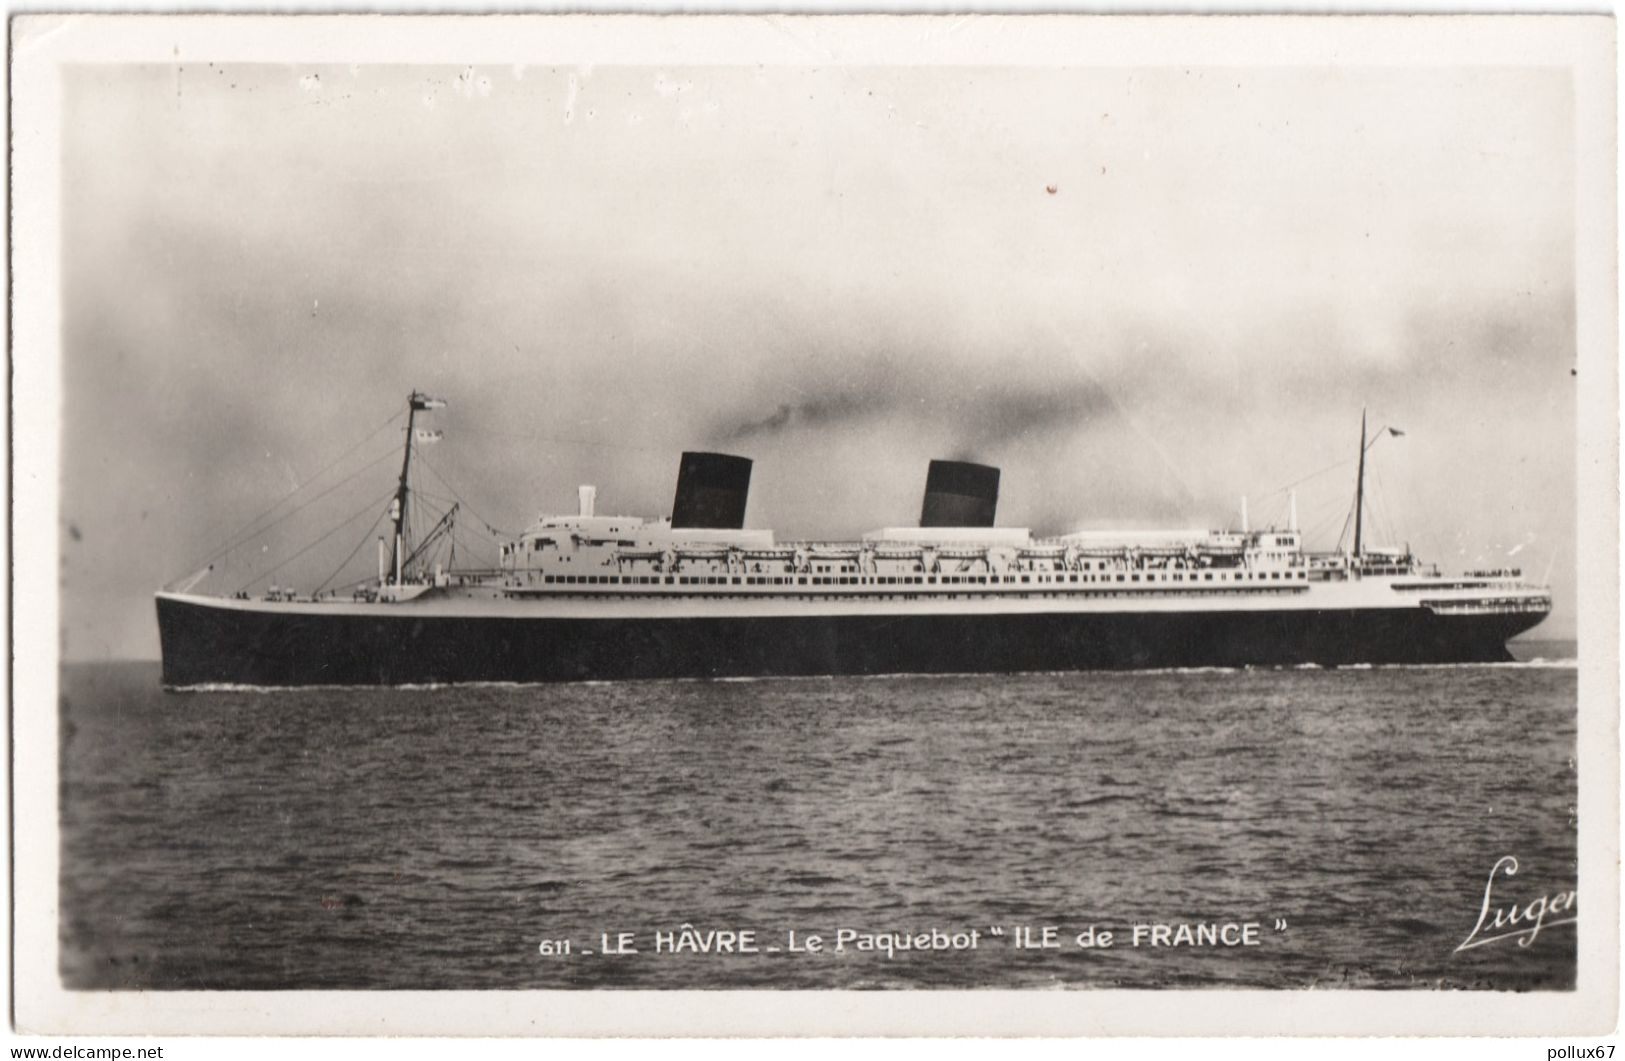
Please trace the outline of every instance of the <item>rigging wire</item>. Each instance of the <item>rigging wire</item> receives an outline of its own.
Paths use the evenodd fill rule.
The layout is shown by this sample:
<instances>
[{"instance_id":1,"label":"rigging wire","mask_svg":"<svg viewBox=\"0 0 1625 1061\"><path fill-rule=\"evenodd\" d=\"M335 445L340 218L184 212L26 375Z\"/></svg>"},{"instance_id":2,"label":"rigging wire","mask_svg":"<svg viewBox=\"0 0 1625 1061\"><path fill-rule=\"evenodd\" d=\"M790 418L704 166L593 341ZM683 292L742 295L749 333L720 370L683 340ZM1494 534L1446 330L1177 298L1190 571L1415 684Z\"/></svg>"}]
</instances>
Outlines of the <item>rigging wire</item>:
<instances>
[{"instance_id":1,"label":"rigging wire","mask_svg":"<svg viewBox=\"0 0 1625 1061\"><path fill-rule=\"evenodd\" d=\"M396 490L392 489L380 497L370 502L301 550L282 561L269 570L258 574L238 588L237 592L241 593L260 580L268 578L289 564L303 556L374 507L393 497Z\"/></svg>"},{"instance_id":2,"label":"rigging wire","mask_svg":"<svg viewBox=\"0 0 1625 1061\"><path fill-rule=\"evenodd\" d=\"M1551 572L1555 566L1558 555L1565 545L1560 540L1558 544L1552 547L1546 568L1540 581L1542 585L1550 585Z\"/></svg>"},{"instance_id":3,"label":"rigging wire","mask_svg":"<svg viewBox=\"0 0 1625 1061\"><path fill-rule=\"evenodd\" d=\"M1335 526L1338 516L1343 514L1339 511L1334 511L1324 516L1313 525L1311 531L1303 536L1303 540L1318 539L1323 535L1327 533ZM1340 551L1340 547L1333 550Z\"/></svg>"},{"instance_id":4,"label":"rigging wire","mask_svg":"<svg viewBox=\"0 0 1625 1061\"><path fill-rule=\"evenodd\" d=\"M449 498L420 488L414 490L415 496L429 499L440 504L444 505L456 500L455 498Z\"/></svg>"},{"instance_id":5,"label":"rigging wire","mask_svg":"<svg viewBox=\"0 0 1625 1061\"><path fill-rule=\"evenodd\" d=\"M1366 504L1367 511L1371 514L1379 533L1387 535L1391 544L1396 536L1390 514L1385 502L1379 512L1377 493L1380 488L1380 478L1374 465L1370 470L1372 478L1377 484ZM1346 458L1340 461L1329 464L1262 497L1268 498L1318 476L1354 463L1359 458ZM1356 507L1359 503L1357 490L1357 500L1350 504L1337 540L1336 551L1344 552L1344 543L1356 518ZM1361 455L1368 452L1382 439L1391 435L1399 436L1404 433L1385 424L1376 429L1368 438Z\"/></svg>"},{"instance_id":6,"label":"rigging wire","mask_svg":"<svg viewBox=\"0 0 1625 1061\"><path fill-rule=\"evenodd\" d=\"M1358 457L1353 458L1344 458L1326 465L1269 492L1259 495L1259 500L1265 501L1277 495L1282 494L1301 484L1325 474L1357 463ZM1392 430L1389 426L1384 425L1371 434L1365 446L1365 451L1369 452L1381 439L1388 436Z\"/></svg>"},{"instance_id":7,"label":"rigging wire","mask_svg":"<svg viewBox=\"0 0 1625 1061\"><path fill-rule=\"evenodd\" d=\"M223 548L206 562L211 564L235 549L262 535L311 506L380 464L394 456L393 451L384 453L320 493L285 513L269 523Z\"/></svg>"},{"instance_id":8,"label":"rigging wire","mask_svg":"<svg viewBox=\"0 0 1625 1061\"><path fill-rule=\"evenodd\" d=\"M1373 492L1373 503L1372 507L1379 531L1386 540L1385 545L1391 547L1397 545L1398 541L1391 509L1384 489L1379 471L1374 468L1370 470L1376 488Z\"/></svg>"},{"instance_id":9,"label":"rigging wire","mask_svg":"<svg viewBox=\"0 0 1625 1061\"><path fill-rule=\"evenodd\" d=\"M1112 406L1128 427L1140 436L1147 449L1161 461L1169 478L1183 491L1187 501L1195 501L1198 496L1180 472L1179 466L1172 460L1158 442L1155 433L1145 429L1139 421L1100 378L1090 371L1080 357L1075 365L1096 389ZM1062 349L1070 350L1071 346L1054 322L1046 319L1044 323Z\"/></svg>"},{"instance_id":10,"label":"rigging wire","mask_svg":"<svg viewBox=\"0 0 1625 1061\"><path fill-rule=\"evenodd\" d=\"M1445 549L1441 547L1441 541L1434 531L1431 521L1423 519L1412 521L1407 531L1407 538L1413 535L1423 544L1425 554L1439 560L1446 555ZM1418 501L1414 483L1408 478L1402 481L1403 487L1401 500L1407 512L1415 514L1426 514L1429 506Z\"/></svg>"},{"instance_id":11,"label":"rigging wire","mask_svg":"<svg viewBox=\"0 0 1625 1061\"><path fill-rule=\"evenodd\" d=\"M458 434L520 440L530 442L545 442L608 449L669 454L676 446L646 446L624 443L613 443L574 438L528 433L497 432L486 429L458 427Z\"/></svg>"},{"instance_id":12,"label":"rigging wire","mask_svg":"<svg viewBox=\"0 0 1625 1061\"><path fill-rule=\"evenodd\" d=\"M1354 463L1354 458L1344 458L1301 477L1260 496L1260 500L1266 500L1277 495L1282 494L1293 488L1319 476Z\"/></svg>"},{"instance_id":13,"label":"rigging wire","mask_svg":"<svg viewBox=\"0 0 1625 1061\"><path fill-rule=\"evenodd\" d=\"M352 551L315 591L312 596L319 596L327 587L350 563L372 536L377 527L387 514L387 509L381 509L378 515Z\"/></svg>"},{"instance_id":14,"label":"rigging wire","mask_svg":"<svg viewBox=\"0 0 1625 1061\"><path fill-rule=\"evenodd\" d=\"M443 517L445 510L436 506L428 496L414 490L414 496L422 499L419 505L414 506L414 513L420 519L426 519L432 516L437 521ZM414 534L414 540L420 535ZM414 530L418 529L418 525L415 525Z\"/></svg>"},{"instance_id":15,"label":"rigging wire","mask_svg":"<svg viewBox=\"0 0 1625 1061\"><path fill-rule=\"evenodd\" d=\"M206 566L268 530L327 494L332 488L267 525L249 533L246 532L329 471L341 463L401 417L404 413L397 411L394 415L374 429L354 445L249 521L233 535L229 544L219 550L198 566ZM391 454L385 454L362 468L338 485L343 485Z\"/></svg>"},{"instance_id":16,"label":"rigging wire","mask_svg":"<svg viewBox=\"0 0 1625 1061\"><path fill-rule=\"evenodd\" d=\"M429 557L418 555L424 535L422 528L424 522L428 517L437 515L434 507L427 499L418 504L413 504L411 511L411 533L409 541L411 548L403 548L402 566L404 571L409 562L417 562L419 572Z\"/></svg>"},{"instance_id":17,"label":"rigging wire","mask_svg":"<svg viewBox=\"0 0 1625 1061\"><path fill-rule=\"evenodd\" d=\"M1338 521L1345 516L1346 512L1342 506L1327 505L1300 517L1301 526L1305 528L1300 534L1306 548L1310 541L1325 541L1338 526ZM1335 543L1332 550L1336 550Z\"/></svg>"},{"instance_id":18,"label":"rigging wire","mask_svg":"<svg viewBox=\"0 0 1625 1061\"><path fill-rule=\"evenodd\" d=\"M458 496L442 474L430 464L419 450L416 463L421 463L429 469L439 483L450 491L453 496L447 497L416 484L410 487L412 495L420 500L422 506L414 506L411 512L416 513L418 507L423 507L426 513L435 517L435 524L444 516L447 507L454 503L458 504L486 526L491 533L517 537L493 527L469 507L468 503ZM493 570L500 565L499 554L491 551L490 545L477 538L471 539L454 526L448 537L454 546L460 544L463 549L487 561ZM421 525L414 520L414 539L421 538Z\"/></svg>"},{"instance_id":19,"label":"rigging wire","mask_svg":"<svg viewBox=\"0 0 1625 1061\"><path fill-rule=\"evenodd\" d=\"M486 551L490 548L489 543L480 542L477 538L473 541L458 532L455 523L447 537L454 549L460 543L465 550L478 554L481 558L490 560L492 568L500 566L498 554ZM454 503L466 510L468 505L460 498L447 499L435 494L426 494L420 491L418 496L426 497L446 505ZM444 517L446 509L435 510L434 506L426 503L425 507L433 514L437 516L436 525ZM438 556L438 545L434 554ZM448 559L448 568L452 565Z\"/></svg>"},{"instance_id":20,"label":"rigging wire","mask_svg":"<svg viewBox=\"0 0 1625 1061\"><path fill-rule=\"evenodd\" d=\"M417 542L420 538L420 524L421 514L419 510L421 506L412 502L406 509L401 550L401 564L404 571L410 550L407 544ZM407 487L408 497L416 498L411 483L411 470L409 470Z\"/></svg>"},{"instance_id":21,"label":"rigging wire","mask_svg":"<svg viewBox=\"0 0 1625 1061\"><path fill-rule=\"evenodd\" d=\"M498 553L488 551L490 547L489 543L484 542L477 538L472 540L465 536L454 534L453 540L461 545L463 549L480 559L489 561L489 566L494 569L500 566L500 558Z\"/></svg>"},{"instance_id":22,"label":"rigging wire","mask_svg":"<svg viewBox=\"0 0 1625 1061\"><path fill-rule=\"evenodd\" d=\"M466 510L483 524L491 533L513 538L519 537L519 533L499 529L478 512L472 508L435 466L425 458L420 457L423 464L450 493L453 499L461 503Z\"/></svg>"},{"instance_id":23,"label":"rigging wire","mask_svg":"<svg viewBox=\"0 0 1625 1061\"><path fill-rule=\"evenodd\" d=\"M434 561L448 544L454 547L457 540L455 519L453 519L440 540L435 543L433 549L419 560L425 563ZM428 533L435 534L451 514L450 507L440 508L427 501L422 505L427 515L434 517Z\"/></svg>"},{"instance_id":24,"label":"rigging wire","mask_svg":"<svg viewBox=\"0 0 1625 1061\"><path fill-rule=\"evenodd\" d=\"M1346 515L1340 532L1337 541L1335 551L1340 553L1345 551L1344 547L1344 543L1350 531L1353 519L1353 506L1351 506Z\"/></svg>"}]
</instances>

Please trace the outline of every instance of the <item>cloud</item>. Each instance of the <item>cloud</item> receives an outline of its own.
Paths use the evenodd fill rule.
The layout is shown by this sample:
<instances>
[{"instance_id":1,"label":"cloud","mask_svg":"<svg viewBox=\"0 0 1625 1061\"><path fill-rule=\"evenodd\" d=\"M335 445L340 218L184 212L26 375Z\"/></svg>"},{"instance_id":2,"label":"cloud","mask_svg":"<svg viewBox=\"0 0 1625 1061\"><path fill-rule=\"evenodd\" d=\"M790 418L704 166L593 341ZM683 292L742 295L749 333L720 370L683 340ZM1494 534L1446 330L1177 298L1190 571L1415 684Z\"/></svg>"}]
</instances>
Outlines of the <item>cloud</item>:
<instances>
[{"instance_id":1,"label":"cloud","mask_svg":"<svg viewBox=\"0 0 1625 1061\"><path fill-rule=\"evenodd\" d=\"M986 71L973 86L952 70L683 69L656 83L647 68L593 70L590 90L607 121L585 121L586 73L532 68L491 86L478 69L366 67L365 88L322 108L301 105L356 78L342 68L239 66L176 99L168 67L103 69L69 75L63 190L65 301L64 518L113 550L76 550L63 606L73 629L151 652L150 587L178 574L295 478L319 467L421 386L452 399L434 460L482 515L508 527L572 504L576 482L600 483L600 510L663 514L681 448L729 449L757 459L750 520L789 535L837 536L915 518L928 459L956 456L1002 467L1001 522L1054 530L1091 522L1222 522L1243 493L1266 491L1347 454L1364 404L1409 432L1380 467L1409 524L1447 543L1461 526L1545 541L1573 538L1573 194L1564 79L1537 73L1260 71L1242 95L1168 71ZM1346 502L1344 476L1301 502L1333 512ZM679 121L688 100L719 104L707 120ZM861 81L877 95L831 90Z\"/></svg>"}]
</instances>

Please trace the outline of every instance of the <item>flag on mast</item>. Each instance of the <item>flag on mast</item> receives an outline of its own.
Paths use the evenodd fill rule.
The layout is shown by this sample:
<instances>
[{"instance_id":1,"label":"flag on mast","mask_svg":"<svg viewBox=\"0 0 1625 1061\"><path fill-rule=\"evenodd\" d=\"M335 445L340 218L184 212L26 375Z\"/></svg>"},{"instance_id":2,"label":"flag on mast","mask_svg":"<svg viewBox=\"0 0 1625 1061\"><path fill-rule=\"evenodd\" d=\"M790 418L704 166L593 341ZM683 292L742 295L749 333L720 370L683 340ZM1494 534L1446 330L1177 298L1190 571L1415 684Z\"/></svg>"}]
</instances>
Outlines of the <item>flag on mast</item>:
<instances>
[{"instance_id":1,"label":"flag on mast","mask_svg":"<svg viewBox=\"0 0 1625 1061\"><path fill-rule=\"evenodd\" d=\"M441 399L433 398L420 394L415 394L412 399L412 408L416 410L429 410L447 407L447 402Z\"/></svg>"},{"instance_id":2,"label":"flag on mast","mask_svg":"<svg viewBox=\"0 0 1625 1061\"><path fill-rule=\"evenodd\" d=\"M415 435L416 441L422 444L427 444L437 442L443 439L445 433L441 430L435 430L415 429Z\"/></svg>"},{"instance_id":3,"label":"flag on mast","mask_svg":"<svg viewBox=\"0 0 1625 1061\"><path fill-rule=\"evenodd\" d=\"M1403 437L1406 433L1398 428L1388 427L1387 430L1390 435L1394 437Z\"/></svg>"}]
</instances>

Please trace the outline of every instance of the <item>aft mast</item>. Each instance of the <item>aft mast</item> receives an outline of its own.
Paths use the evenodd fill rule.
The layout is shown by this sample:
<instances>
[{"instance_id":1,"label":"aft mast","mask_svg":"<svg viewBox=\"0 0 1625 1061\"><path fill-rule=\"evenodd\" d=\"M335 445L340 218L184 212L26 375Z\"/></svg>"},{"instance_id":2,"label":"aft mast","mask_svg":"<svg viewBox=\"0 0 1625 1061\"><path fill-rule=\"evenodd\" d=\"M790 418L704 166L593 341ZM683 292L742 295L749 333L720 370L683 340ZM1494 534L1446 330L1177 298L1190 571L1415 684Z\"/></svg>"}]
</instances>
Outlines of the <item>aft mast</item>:
<instances>
[{"instance_id":1,"label":"aft mast","mask_svg":"<svg viewBox=\"0 0 1625 1061\"><path fill-rule=\"evenodd\" d=\"M1362 556L1363 492L1367 428L1367 410L1362 407L1362 420L1354 520L1353 559L1357 566Z\"/></svg>"}]
</instances>

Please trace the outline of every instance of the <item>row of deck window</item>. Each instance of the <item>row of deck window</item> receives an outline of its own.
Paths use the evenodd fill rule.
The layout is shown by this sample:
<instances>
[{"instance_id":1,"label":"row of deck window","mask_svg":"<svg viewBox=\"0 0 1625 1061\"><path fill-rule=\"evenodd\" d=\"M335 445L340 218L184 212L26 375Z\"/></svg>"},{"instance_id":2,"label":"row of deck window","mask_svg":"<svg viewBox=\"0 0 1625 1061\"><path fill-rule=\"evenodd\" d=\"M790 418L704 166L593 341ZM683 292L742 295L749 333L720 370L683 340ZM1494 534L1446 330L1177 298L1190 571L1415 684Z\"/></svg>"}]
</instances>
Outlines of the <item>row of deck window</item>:
<instances>
[{"instance_id":1,"label":"row of deck window","mask_svg":"<svg viewBox=\"0 0 1625 1061\"><path fill-rule=\"evenodd\" d=\"M1074 601L1113 598L1192 599L1221 597L1227 595L1292 594L1296 587L1277 585L1236 585L1199 590L1189 588L1157 589L1114 587L1082 594L1061 590L1030 589L1010 596L1015 599L1069 599ZM716 600L791 600L812 601L838 599L826 594L812 594L801 591L769 596L742 592L679 592L670 594L671 599ZM878 592L843 599L869 601L922 600L935 601L996 600L993 594L937 591L926 593L916 592ZM507 596L522 596L520 591L508 591ZM590 599L591 594L582 594L580 599ZM567 591L559 597L572 596Z\"/></svg>"},{"instance_id":2,"label":"row of deck window","mask_svg":"<svg viewBox=\"0 0 1625 1061\"><path fill-rule=\"evenodd\" d=\"M1004 585L1027 584L1089 584L1099 582L1183 582L1188 580L1184 573L1137 573L1130 575L1053 575L836 576L625 576L603 575L545 575L544 584L633 585L754 585L758 586L817 585ZM1190 572L1188 581L1230 581L1304 580L1308 576L1304 570L1280 572Z\"/></svg>"}]
</instances>

